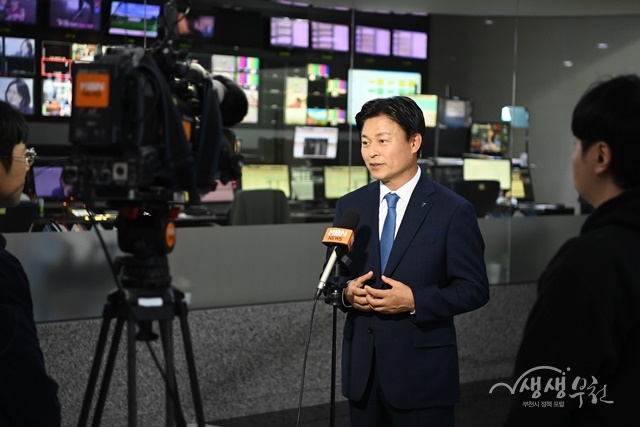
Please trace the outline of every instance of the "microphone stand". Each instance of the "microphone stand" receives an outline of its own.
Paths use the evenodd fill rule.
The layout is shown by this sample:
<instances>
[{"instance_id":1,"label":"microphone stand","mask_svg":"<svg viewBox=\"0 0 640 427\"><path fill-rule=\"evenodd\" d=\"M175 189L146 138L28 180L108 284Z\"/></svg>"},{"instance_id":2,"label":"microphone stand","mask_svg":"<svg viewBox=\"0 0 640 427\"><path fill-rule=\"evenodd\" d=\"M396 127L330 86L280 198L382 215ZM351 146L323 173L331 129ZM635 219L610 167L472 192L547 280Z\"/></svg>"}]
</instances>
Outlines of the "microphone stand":
<instances>
[{"instance_id":1,"label":"microphone stand","mask_svg":"<svg viewBox=\"0 0 640 427\"><path fill-rule=\"evenodd\" d=\"M337 314L338 306L343 306L342 296L345 286L340 283L340 263L347 267L351 261L349 257L345 254L336 262L333 277L329 282L328 292L325 297L325 303L333 305L332 330L332 349L331 372L331 384L330 407L330 426L334 427L336 415L335 410L336 394L335 390L336 386L337 358Z\"/></svg>"}]
</instances>

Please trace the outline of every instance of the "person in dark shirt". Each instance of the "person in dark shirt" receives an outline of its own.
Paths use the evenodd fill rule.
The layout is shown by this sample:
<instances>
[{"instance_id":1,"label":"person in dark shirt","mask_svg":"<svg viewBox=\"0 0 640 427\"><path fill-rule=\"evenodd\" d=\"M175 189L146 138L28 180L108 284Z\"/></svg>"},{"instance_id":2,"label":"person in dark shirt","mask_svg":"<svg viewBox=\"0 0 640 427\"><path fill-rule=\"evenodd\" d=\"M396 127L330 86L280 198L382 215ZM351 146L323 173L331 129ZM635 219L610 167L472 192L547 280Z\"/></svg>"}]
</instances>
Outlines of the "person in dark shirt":
<instances>
[{"instance_id":1,"label":"person in dark shirt","mask_svg":"<svg viewBox=\"0 0 640 427\"><path fill-rule=\"evenodd\" d=\"M513 396L505 427L544 426L626 426L637 417L637 406L640 401L640 242L640 169L636 166L640 155L640 77L636 75L622 75L596 84L583 95L574 109L571 128L576 139L572 158L573 180L580 197L594 209L584 223L579 236L567 241L549 263L538 282L538 297L528 318L516 360L513 380L509 387Z\"/></svg>"},{"instance_id":2,"label":"person in dark shirt","mask_svg":"<svg viewBox=\"0 0 640 427\"><path fill-rule=\"evenodd\" d=\"M33 306L28 278L19 260L6 249L6 239L0 234L0 426L21 427L59 427L61 423L60 404L57 396L58 384L47 375L43 354L40 346L33 314ZM27 150L26 144L28 129L26 121L18 111L7 103L0 101L0 207L12 207L19 203L27 173L35 158L35 153Z\"/></svg>"}]
</instances>

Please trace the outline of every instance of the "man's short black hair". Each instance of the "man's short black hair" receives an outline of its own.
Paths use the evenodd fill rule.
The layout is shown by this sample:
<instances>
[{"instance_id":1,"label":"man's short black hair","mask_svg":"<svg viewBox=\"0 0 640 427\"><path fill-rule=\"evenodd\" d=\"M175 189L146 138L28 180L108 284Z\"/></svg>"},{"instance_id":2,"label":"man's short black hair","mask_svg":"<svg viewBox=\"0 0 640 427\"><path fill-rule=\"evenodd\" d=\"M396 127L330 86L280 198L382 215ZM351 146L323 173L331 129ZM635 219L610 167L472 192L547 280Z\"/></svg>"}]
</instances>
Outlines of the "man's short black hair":
<instances>
[{"instance_id":1,"label":"man's short black hair","mask_svg":"<svg viewBox=\"0 0 640 427\"><path fill-rule=\"evenodd\" d=\"M395 96L386 98L377 98L369 101L364 104L360 112L356 114L356 125L360 134L366 120L373 117L382 116L386 116L393 120L403 129L408 139L417 133L422 136L423 146L426 132L426 127L423 112L413 99L405 96Z\"/></svg>"},{"instance_id":2,"label":"man's short black hair","mask_svg":"<svg viewBox=\"0 0 640 427\"><path fill-rule=\"evenodd\" d=\"M571 127L574 136L581 141L583 153L596 142L603 141L609 145L612 155L610 170L615 183L620 187L624 189L640 184L640 118L640 77L636 75L622 75L594 84L581 98L574 109Z\"/></svg>"},{"instance_id":3,"label":"man's short black hair","mask_svg":"<svg viewBox=\"0 0 640 427\"><path fill-rule=\"evenodd\" d=\"M13 151L14 147L21 142L27 143L28 133L28 125L24 117L12 106L8 102L0 101L0 156L0 160L7 170L10 168Z\"/></svg>"}]
</instances>

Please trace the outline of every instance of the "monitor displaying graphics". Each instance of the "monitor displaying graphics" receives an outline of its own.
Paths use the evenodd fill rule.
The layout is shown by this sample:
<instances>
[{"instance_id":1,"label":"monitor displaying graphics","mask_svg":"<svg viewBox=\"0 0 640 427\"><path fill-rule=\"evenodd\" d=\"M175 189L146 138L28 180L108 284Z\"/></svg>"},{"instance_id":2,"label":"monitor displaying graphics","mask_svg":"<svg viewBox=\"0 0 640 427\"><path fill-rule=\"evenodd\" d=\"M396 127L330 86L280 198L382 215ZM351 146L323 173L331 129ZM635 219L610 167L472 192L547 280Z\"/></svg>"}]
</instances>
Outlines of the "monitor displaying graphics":
<instances>
[{"instance_id":1,"label":"monitor displaying graphics","mask_svg":"<svg viewBox=\"0 0 640 427\"><path fill-rule=\"evenodd\" d=\"M349 123L355 124L355 116L361 109L364 103L375 98L396 96L399 95L412 95L419 94L421 90L421 74L417 72L359 69L350 69L348 76L349 91L348 92L348 111Z\"/></svg>"},{"instance_id":2,"label":"monitor displaying graphics","mask_svg":"<svg viewBox=\"0 0 640 427\"><path fill-rule=\"evenodd\" d=\"M34 166L33 170L35 195L39 198L45 198L64 197L65 193L61 179L61 175L63 170L63 166Z\"/></svg>"},{"instance_id":3,"label":"monitor displaying graphics","mask_svg":"<svg viewBox=\"0 0 640 427\"><path fill-rule=\"evenodd\" d=\"M472 104L470 100L454 98L453 99L447 98L442 98L439 103L439 113L440 123L446 127L459 128L463 127L468 129L471 125L472 119Z\"/></svg>"},{"instance_id":4,"label":"monitor displaying graphics","mask_svg":"<svg viewBox=\"0 0 640 427\"><path fill-rule=\"evenodd\" d=\"M41 92L42 108L41 112L43 116L52 116L67 117L71 115L72 85L70 75L60 75L44 78L42 78L42 90Z\"/></svg>"},{"instance_id":5,"label":"monitor displaying graphics","mask_svg":"<svg viewBox=\"0 0 640 427\"><path fill-rule=\"evenodd\" d=\"M348 52L349 48L349 29L348 25L321 22L311 21L311 48L319 50L324 50L340 52Z\"/></svg>"},{"instance_id":6,"label":"monitor displaying graphics","mask_svg":"<svg viewBox=\"0 0 640 427\"><path fill-rule=\"evenodd\" d=\"M2 49L2 69L0 72L13 75L18 75L31 76L35 75L35 40L30 38L26 38L4 37L2 40L3 44Z\"/></svg>"},{"instance_id":7,"label":"monitor displaying graphics","mask_svg":"<svg viewBox=\"0 0 640 427\"><path fill-rule=\"evenodd\" d=\"M347 82L348 81L336 78L332 78L327 80L326 93L330 96L335 98L336 97L347 94Z\"/></svg>"},{"instance_id":8,"label":"monitor displaying graphics","mask_svg":"<svg viewBox=\"0 0 640 427\"><path fill-rule=\"evenodd\" d=\"M392 35L392 54L395 56L416 59L427 59L427 35L425 32L413 31L394 29Z\"/></svg>"},{"instance_id":9,"label":"monitor displaying graphics","mask_svg":"<svg viewBox=\"0 0 640 427\"><path fill-rule=\"evenodd\" d=\"M373 55L390 56L391 47L391 30L387 29L357 25L355 31L355 52L365 54Z\"/></svg>"},{"instance_id":10,"label":"monitor displaying graphics","mask_svg":"<svg viewBox=\"0 0 640 427\"><path fill-rule=\"evenodd\" d=\"M290 188L289 169L288 165L280 164L245 164L242 169L242 174L241 183L242 190L261 189L279 189L283 191L288 199L290 196Z\"/></svg>"},{"instance_id":11,"label":"monitor displaying graphics","mask_svg":"<svg viewBox=\"0 0 640 427\"><path fill-rule=\"evenodd\" d=\"M330 76L329 69L329 65L326 64L310 63L307 66L307 73L309 80L313 80L317 78L326 78Z\"/></svg>"},{"instance_id":12,"label":"monitor displaying graphics","mask_svg":"<svg viewBox=\"0 0 640 427\"><path fill-rule=\"evenodd\" d=\"M510 127L509 123L503 122L474 122L471 126L471 132L470 151L474 153L493 154L503 154L507 152L509 148L510 132Z\"/></svg>"},{"instance_id":13,"label":"monitor displaying graphics","mask_svg":"<svg viewBox=\"0 0 640 427\"><path fill-rule=\"evenodd\" d=\"M284 123L288 125L306 125L307 120L308 79L305 77L297 77L287 76L285 82L285 100Z\"/></svg>"},{"instance_id":14,"label":"monitor displaying graphics","mask_svg":"<svg viewBox=\"0 0 640 427\"><path fill-rule=\"evenodd\" d=\"M507 158L487 159L469 158L463 158L463 181L484 180L500 181L500 189L504 191L509 191L511 187L512 169L511 160Z\"/></svg>"},{"instance_id":15,"label":"monitor displaying graphics","mask_svg":"<svg viewBox=\"0 0 640 427\"><path fill-rule=\"evenodd\" d=\"M51 0L50 5L50 12L49 23L51 28L64 28L84 30L100 30L102 4L102 0Z\"/></svg>"},{"instance_id":16,"label":"monitor displaying graphics","mask_svg":"<svg viewBox=\"0 0 640 427\"><path fill-rule=\"evenodd\" d=\"M134 3L118 1L112 1L111 5L109 34L120 35L135 37L148 37L155 38L158 34L158 20L160 12L160 5Z\"/></svg>"},{"instance_id":17,"label":"monitor displaying graphics","mask_svg":"<svg viewBox=\"0 0 640 427\"><path fill-rule=\"evenodd\" d=\"M25 115L31 115L34 113L33 96L33 78L11 77L0 77L0 95L2 99L10 104L20 112Z\"/></svg>"},{"instance_id":18,"label":"monitor displaying graphics","mask_svg":"<svg viewBox=\"0 0 640 427\"><path fill-rule=\"evenodd\" d=\"M233 73L236 71L236 57L232 55L227 55L214 54L212 57L212 71L216 74L220 72L224 72Z\"/></svg>"},{"instance_id":19,"label":"monitor displaying graphics","mask_svg":"<svg viewBox=\"0 0 640 427\"><path fill-rule=\"evenodd\" d=\"M292 19L285 17L272 17L271 20L270 45L277 47L302 48L309 48L309 21L305 19Z\"/></svg>"},{"instance_id":20,"label":"monitor displaying graphics","mask_svg":"<svg viewBox=\"0 0 640 427\"><path fill-rule=\"evenodd\" d=\"M190 40L196 40L200 39L204 40L213 38L214 32L215 18L211 15L206 15L196 14L191 12L187 15L178 11L177 31L179 39Z\"/></svg>"},{"instance_id":21,"label":"monitor displaying graphics","mask_svg":"<svg viewBox=\"0 0 640 427\"><path fill-rule=\"evenodd\" d=\"M338 141L338 128L334 127L295 126L294 134L293 157L300 159L304 158L327 159L332 159L336 158Z\"/></svg>"},{"instance_id":22,"label":"monitor displaying graphics","mask_svg":"<svg viewBox=\"0 0 640 427\"><path fill-rule=\"evenodd\" d=\"M0 22L8 22L20 24L36 24L38 6L39 0L19 1L6 0L4 8L4 13L0 17Z\"/></svg>"},{"instance_id":23,"label":"monitor displaying graphics","mask_svg":"<svg viewBox=\"0 0 640 427\"><path fill-rule=\"evenodd\" d=\"M438 95L422 94L418 94L416 95L408 95L409 98L413 99L420 108L424 115L425 123L426 127L435 128L437 124L438 104Z\"/></svg>"},{"instance_id":24,"label":"monitor displaying graphics","mask_svg":"<svg viewBox=\"0 0 640 427\"><path fill-rule=\"evenodd\" d=\"M318 181L322 182L322 168L303 166L293 166L290 168L291 180L291 200L311 201L316 199L315 192L316 185ZM317 173L319 168L320 174Z\"/></svg>"},{"instance_id":25,"label":"monitor displaying graphics","mask_svg":"<svg viewBox=\"0 0 640 427\"><path fill-rule=\"evenodd\" d=\"M307 115L306 124L313 126L323 126L328 124L328 112L326 108L322 108L311 107L307 109Z\"/></svg>"},{"instance_id":26,"label":"monitor displaying graphics","mask_svg":"<svg viewBox=\"0 0 640 427\"><path fill-rule=\"evenodd\" d=\"M333 199L337 199L348 193L369 183L369 175L366 166L324 166L324 184L325 198L329 200Z\"/></svg>"},{"instance_id":27,"label":"monitor displaying graphics","mask_svg":"<svg viewBox=\"0 0 640 427\"><path fill-rule=\"evenodd\" d=\"M327 111L327 123L332 126L335 126L341 124L345 124L347 121L347 111L343 109L337 108L328 108Z\"/></svg>"},{"instance_id":28,"label":"monitor displaying graphics","mask_svg":"<svg viewBox=\"0 0 640 427\"><path fill-rule=\"evenodd\" d=\"M94 44L83 44L73 43L71 50L71 59L75 62L92 62L94 59L97 52L98 45Z\"/></svg>"},{"instance_id":29,"label":"monitor displaying graphics","mask_svg":"<svg viewBox=\"0 0 640 427\"><path fill-rule=\"evenodd\" d=\"M504 106L501 111L501 120L505 122L509 122L513 128L529 129L529 113L526 107L520 106Z\"/></svg>"}]
</instances>

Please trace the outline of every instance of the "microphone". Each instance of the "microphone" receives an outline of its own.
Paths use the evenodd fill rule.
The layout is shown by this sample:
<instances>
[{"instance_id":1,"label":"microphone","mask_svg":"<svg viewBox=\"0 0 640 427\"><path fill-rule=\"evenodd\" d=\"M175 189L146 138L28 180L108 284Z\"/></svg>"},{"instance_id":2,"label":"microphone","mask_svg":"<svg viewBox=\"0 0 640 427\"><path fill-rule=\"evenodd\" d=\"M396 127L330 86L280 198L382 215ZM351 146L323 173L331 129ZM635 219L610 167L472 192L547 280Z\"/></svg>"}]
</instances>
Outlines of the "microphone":
<instances>
[{"instance_id":1,"label":"microphone","mask_svg":"<svg viewBox=\"0 0 640 427\"><path fill-rule=\"evenodd\" d=\"M331 271L340 257L350 250L354 240L354 230L357 226L361 217L356 211L349 211L344 214L338 227L331 227L327 229L323 238L323 243L328 246L333 248L330 256L326 264L317 287L317 290L314 298L317 299L322 292L331 273Z\"/></svg>"}]
</instances>

